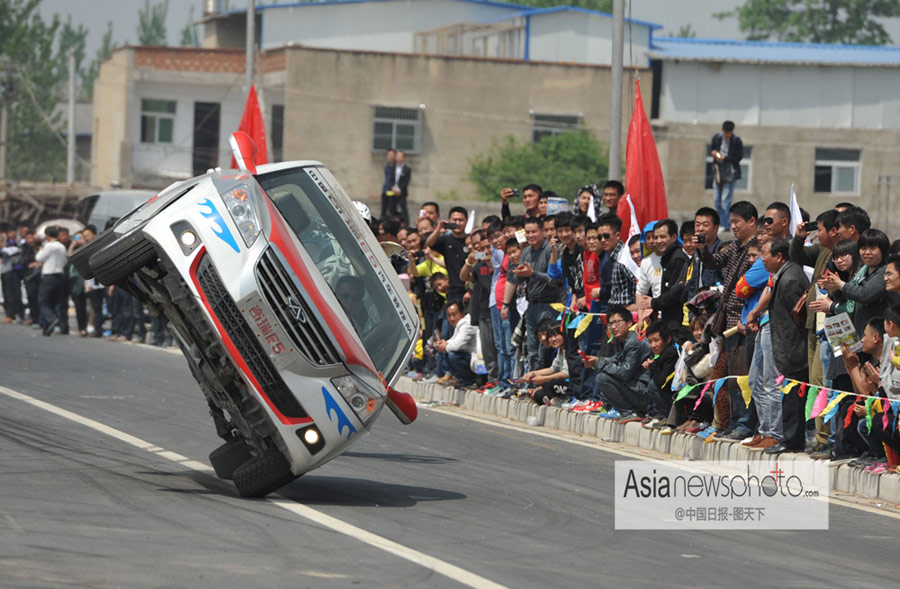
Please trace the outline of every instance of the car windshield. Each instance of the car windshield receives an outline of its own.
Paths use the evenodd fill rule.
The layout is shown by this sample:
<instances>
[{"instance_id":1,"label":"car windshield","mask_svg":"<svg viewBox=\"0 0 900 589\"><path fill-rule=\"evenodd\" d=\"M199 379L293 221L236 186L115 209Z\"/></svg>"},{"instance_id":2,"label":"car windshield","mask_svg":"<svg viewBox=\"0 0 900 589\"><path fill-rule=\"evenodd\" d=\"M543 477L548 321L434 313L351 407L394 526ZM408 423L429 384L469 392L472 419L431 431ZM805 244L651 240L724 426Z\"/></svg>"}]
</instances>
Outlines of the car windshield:
<instances>
[{"instance_id":1,"label":"car windshield","mask_svg":"<svg viewBox=\"0 0 900 589\"><path fill-rule=\"evenodd\" d=\"M323 191L328 188L325 170L313 168L294 168L258 177L259 182L296 235L337 298L360 338L376 369L387 378L393 376L411 343L411 339L398 311L397 293L385 285L377 274L383 271L374 267L360 247L361 237L357 236L331 204Z\"/></svg>"}]
</instances>

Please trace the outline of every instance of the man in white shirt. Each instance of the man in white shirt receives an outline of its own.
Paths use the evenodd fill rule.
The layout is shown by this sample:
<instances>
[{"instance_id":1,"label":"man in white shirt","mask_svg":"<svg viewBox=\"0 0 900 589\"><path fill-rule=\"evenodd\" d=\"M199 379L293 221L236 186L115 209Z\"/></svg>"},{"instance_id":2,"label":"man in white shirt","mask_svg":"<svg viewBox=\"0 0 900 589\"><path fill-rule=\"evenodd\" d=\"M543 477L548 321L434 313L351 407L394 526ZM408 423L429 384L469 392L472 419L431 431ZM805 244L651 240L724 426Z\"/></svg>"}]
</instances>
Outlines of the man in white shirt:
<instances>
[{"instance_id":1,"label":"man in white shirt","mask_svg":"<svg viewBox=\"0 0 900 589\"><path fill-rule=\"evenodd\" d=\"M37 253L30 267L41 266L41 281L38 296L42 319L44 323L43 335L48 336L52 335L54 328L58 326L61 320L67 321L68 317L60 318L57 313L57 308L66 295L67 277L65 273L67 260L67 253L65 245L59 241L59 227L51 226L46 229L45 234L47 239L44 245Z\"/></svg>"},{"instance_id":2,"label":"man in white shirt","mask_svg":"<svg viewBox=\"0 0 900 589\"><path fill-rule=\"evenodd\" d=\"M646 241L652 253L641 261L638 277L638 281L636 293L638 302L644 297L655 298L660 296L662 284L662 269L661 256L659 251L660 241L656 236L655 228L649 229L646 234ZM664 247L668 247L668 242Z\"/></svg>"},{"instance_id":3,"label":"man in white shirt","mask_svg":"<svg viewBox=\"0 0 900 589\"><path fill-rule=\"evenodd\" d=\"M471 325L470 317L458 301L452 301L446 306L445 311L448 322L454 329L452 336L447 340L436 342L435 347L438 351L447 353L448 357L449 371L453 379L445 384L452 386L466 387L475 383L475 375L470 366L472 354L477 353L478 328Z\"/></svg>"}]
</instances>

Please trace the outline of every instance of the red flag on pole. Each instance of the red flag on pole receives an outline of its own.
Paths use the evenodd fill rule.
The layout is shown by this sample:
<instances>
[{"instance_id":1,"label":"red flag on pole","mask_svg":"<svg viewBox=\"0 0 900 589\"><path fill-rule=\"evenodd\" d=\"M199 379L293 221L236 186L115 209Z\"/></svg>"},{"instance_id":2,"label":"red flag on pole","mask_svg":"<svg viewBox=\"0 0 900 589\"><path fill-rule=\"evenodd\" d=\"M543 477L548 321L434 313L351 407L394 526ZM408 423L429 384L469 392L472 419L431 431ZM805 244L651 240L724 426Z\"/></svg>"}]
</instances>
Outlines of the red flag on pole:
<instances>
[{"instance_id":1,"label":"red flag on pole","mask_svg":"<svg viewBox=\"0 0 900 589\"><path fill-rule=\"evenodd\" d=\"M256 165L268 163L266 141L265 126L256 91L255 86L251 86L247 99L241 121L237 130L247 133L253 140L256 145L257 150L255 160ZM231 163L232 169L237 169L237 164L233 156Z\"/></svg>"},{"instance_id":2,"label":"red flag on pole","mask_svg":"<svg viewBox=\"0 0 900 589\"><path fill-rule=\"evenodd\" d=\"M667 218L668 213L664 182L658 155L650 124L644 109L638 80L636 80L634 108L627 137L625 186L626 194L630 194L636 219L642 225L652 221ZM621 198L616 212L623 222L622 235L628 235L631 223L631 211L626 199Z\"/></svg>"}]
</instances>

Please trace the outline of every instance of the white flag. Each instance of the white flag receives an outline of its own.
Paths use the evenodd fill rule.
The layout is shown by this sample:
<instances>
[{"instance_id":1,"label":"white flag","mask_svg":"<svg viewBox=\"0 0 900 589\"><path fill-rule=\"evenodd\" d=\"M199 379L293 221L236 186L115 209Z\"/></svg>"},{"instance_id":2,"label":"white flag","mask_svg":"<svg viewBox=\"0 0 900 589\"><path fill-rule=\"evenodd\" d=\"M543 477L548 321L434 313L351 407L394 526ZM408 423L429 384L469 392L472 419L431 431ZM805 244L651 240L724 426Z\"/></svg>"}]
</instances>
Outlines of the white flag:
<instances>
[{"instance_id":1,"label":"white flag","mask_svg":"<svg viewBox=\"0 0 900 589\"><path fill-rule=\"evenodd\" d=\"M469 215L467 221L465 229L465 234L471 234L474 228L475 218L475 210L472 210Z\"/></svg>"},{"instance_id":2,"label":"white flag","mask_svg":"<svg viewBox=\"0 0 900 589\"><path fill-rule=\"evenodd\" d=\"M640 234L641 229L638 223L635 212L633 204L629 193L624 196L629 206L630 214L630 223L629 234L625 240L626 244L629 239L635 235Z\"/></svg>"},{"instance_id":3,"label":"white flag","mask_svg":"<svg viewBox=\"0 0 900 589\"><path fill-rule=\"evenodd\" d=\"M594 200L594 196L592 192L590 199L589 206L587 213L587 215L592 222L596 222L597 218L596 214Z\"/></svg>"},{"instance_id":4,"label":"white flag","mask_svg":"<svg viewBox=\"0 0 900 589\"><path fill-rule=\"evenodd\" d=\"M621 249L618 258L618 262L625 266L633 274L636 279L639 277L639 268L631 257L629 249L626 241L626 246Z\"/></svg>"},{"instance_id":5,"label":"white flag","mask_svg":"<svg viewBox=\"0 0 900 589\"><path fill-rule=\"evenodd\" d=\"M792 182L790 189L790 211L791 215L790 226L790 233L793 238L796 234L796 226L803 221L801 211L796 196L795 187Z\"/></svg>"}]
</instances>

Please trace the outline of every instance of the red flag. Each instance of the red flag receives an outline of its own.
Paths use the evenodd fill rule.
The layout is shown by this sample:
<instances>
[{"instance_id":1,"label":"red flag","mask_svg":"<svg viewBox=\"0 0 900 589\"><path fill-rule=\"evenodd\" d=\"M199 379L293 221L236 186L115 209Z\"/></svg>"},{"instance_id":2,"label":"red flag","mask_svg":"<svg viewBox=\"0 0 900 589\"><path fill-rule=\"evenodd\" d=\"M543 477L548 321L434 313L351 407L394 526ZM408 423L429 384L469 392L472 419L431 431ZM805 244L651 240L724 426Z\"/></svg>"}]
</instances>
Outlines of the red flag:
<instances>
[{"instance_id":1,"label":"red flag","mask_svg":"<svg viewBox=\"0 0 900 589\"><path fill-rule=\"evenodd\" d=\"M631 195L637 221L642 225L655 220L660 220L668 217L668 213L664 182L658 155L650 124L644 109L638 80L635 80L636 89L634 108L627 137L625 187L626 193ZM631 222L631 212L625 198L619 200L617 213L623 222L622 235L628 235Z\"/></svg>"},{"instance_id":2,"label":"red flag","mask_svg":"<svg viewBox=\"0 0 900 589\"><path fill-rule=\"evenodd\" d=\"M255 160L256 165L268 163L266 141L265 126L256 91L255 86L251 86L247 99L241 121L237 130L247 133L253 140L256 145L257 149ZM232 169L237 169L237 163L232 156L231 165Z\"/></svg>"}]
</instances>

